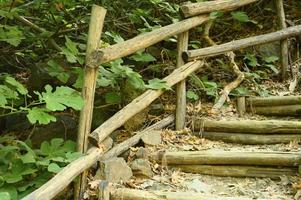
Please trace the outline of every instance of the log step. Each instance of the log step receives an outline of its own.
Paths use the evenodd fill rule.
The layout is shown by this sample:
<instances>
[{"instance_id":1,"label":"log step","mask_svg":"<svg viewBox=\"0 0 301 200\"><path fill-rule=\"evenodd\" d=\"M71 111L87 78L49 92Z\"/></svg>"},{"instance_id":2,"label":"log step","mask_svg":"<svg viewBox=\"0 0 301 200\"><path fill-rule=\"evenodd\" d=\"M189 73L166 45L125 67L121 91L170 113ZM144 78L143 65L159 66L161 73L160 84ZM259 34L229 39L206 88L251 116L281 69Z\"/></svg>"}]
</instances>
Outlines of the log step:
<instances>
[{"instance_id":1,"label":"log step","mask_svg":"<svg viewBox=\"0 0 301 200\"><path fill-rule=\"evenodd\" d=\"M111 192L110 197L111 200L121 200L119 199L126 200L251 200L250 198L242 197L225 197L214 195L207 195L198 193L190 192L174 192L152 191L147 191L131 189L123 188L119 188L121 189L115 189L117 190Z\"/></svg>"},{"instance_id":2,"label":"log step","mask_svg":"<svg viewBox=\"0 0 301 200\"><path fill-rule=\"evenodd\" d=\"M157 152L152 154L151 158L160 163L168 165L248 165L253 166L251 165L270 166L286 166L296 167L300 165L301 159L301 153L279 152L248 152L240 151L242 152L219 151L213 151L189 151L167 152Z\"/></svg>"},{"instance_id":3,"label":"log step","mask_svg":"<svg viewBox=\"0 0 301 200\"><path fill-rule=\"evenodd\" d=\"M261 145L274 144L278 144L282 143L284 144L289 143L293 141L301 141L301 134L283 134L267 135L257 134L239 133L235 133L215 132L205 132L201 133L197 132L192 133L197 136L211 140L220 141L231 143L243 144L250 145Z\"/></svg>"},{"instance_id":4,"label":"log step","mask_svg":"<svg viewBox=\"0 0 301 200\"><path fill-rule=\"evenodd\" d=\"M256 120L234 120L230 121L222 120L216 120L201 118L193 120L193 129L198 131L205 132L221 132L238 133L261 134L301 134L301 122L296 121L278 120L266 120L262 121Z\"/></svg>"}]
</instances>

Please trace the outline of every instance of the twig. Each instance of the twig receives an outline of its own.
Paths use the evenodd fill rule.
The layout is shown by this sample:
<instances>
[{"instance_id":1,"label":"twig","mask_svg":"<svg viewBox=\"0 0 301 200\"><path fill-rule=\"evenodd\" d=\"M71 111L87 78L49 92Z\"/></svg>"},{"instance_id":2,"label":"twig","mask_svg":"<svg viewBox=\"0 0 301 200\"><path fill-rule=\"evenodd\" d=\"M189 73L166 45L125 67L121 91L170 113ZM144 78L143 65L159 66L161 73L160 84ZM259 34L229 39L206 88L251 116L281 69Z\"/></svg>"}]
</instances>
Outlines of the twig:
<instances>
[{"instance_id":1,"label":"twig","mask_svg":"<svg viewBox=\"0 0 301 200\"><path fill-rule=\"evenodd\" d=\"M229 93L236 88L241 84L245 77L243 72L241 72L235 61L235 55L233 51L229 51L231 52L226 53L226 55L230 60L230 66L233 71L237 76L237 78L232 82L225 86L223 90L222 90L220 94L221 94L218 100L215 104L212 109L212 112L214 112L221 108L225 102L228 98ZM213 20L211 20L205 25L204 34L204 39L212 46L216 45L216 43L211 39L209 35L210 31L210 27L211 28L213 24Z\"/></svg>"}]
</instances>

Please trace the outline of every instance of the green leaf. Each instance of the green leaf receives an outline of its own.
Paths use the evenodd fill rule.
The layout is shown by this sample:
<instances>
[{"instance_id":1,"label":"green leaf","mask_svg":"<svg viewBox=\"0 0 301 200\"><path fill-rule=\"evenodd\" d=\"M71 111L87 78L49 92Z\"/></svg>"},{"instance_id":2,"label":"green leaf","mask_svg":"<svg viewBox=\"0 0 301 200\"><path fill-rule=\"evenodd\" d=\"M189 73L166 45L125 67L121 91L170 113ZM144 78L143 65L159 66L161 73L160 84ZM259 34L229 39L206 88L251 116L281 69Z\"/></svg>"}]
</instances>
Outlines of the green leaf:
<instances>
[{"instance_id":1,"label":"green leaf","mask_svg":"<svg viewBox=\"0 0 301 200\"><path fill-rule=\"evenodd\" d=\"M14 78L9 76L8 76L5 78L5 82L12 86L16 88L16 89L20 94L24 95L28 94L28 90L20 83Z\"/></svg>"},{"instance_id":2,"label":"green leaf","mask_svg":"<svg viewBox=\"0 0 301 200\"><path fill-rule=\"evenodd\" d=\"M20 44L22 39L24 39L22 31L17 27L19 26L10 26L6 25L4 26L0 25L0 41L3 41L8 43L16 47Z\"/></svg>"},{"instance_id":3,"label":"green leaf","mask_svg":"<svg viewBox=\"0 0 301 200\"><path fill-rule=\"evenodd\" d=\"M45 88L46 92L44 92L43 91L41 100L45 101L46 103L46 108L52 111L62 111L66 109L66 107L70 107L76 110L80 110L82 108L83 104L83 100L80 93L76 91L71 88L63 86L59 87L56 88L55 92L52 92L53 88L49 85L46 85Z\"/></svg>"},{"instance_id":4,"label":"green leaf","mask_svg":"<svg viewBox=\"0 0 301 200\"><path fill-rule=\"evenodd\" d=\"M119 94L120 93L113 92L109 92L105 94L105 99L106 103L111 104L119 104L121 102L121 98Z\"/></svg>"},{"instance_id":5,"label":"green leaf","mask_svg":"<svg viewBox=\"0 0 301 200\"><path fill-rule=\"evenodd\" d=\"M223 13L218 11L216 12L211 12L209 16L210 16L211 19L215 19L219 17L222 17L223 15Z\"/></svg>"},{"instance_id":6,"label":"green leaf","mask_svg":"<svg viewBox=\"0 0 301 200\"><path fill-rule=\"evenodd\" d=\"M146 52L140 51L137 52L137 53L130 57L130 59L134 60L138 62L151 62L156 61L156 58L154 57L150 54Z\"/></svg>"},{"instance_id":7,"label":"green leaf","mask_svg":"<svg viewBox=\"0 0 301 200\"><path fill-rule=\"evenodd\" d=\"M172 88L170 87L166 84L166 81L158 79L159 78L156 78L148 81L148 85L146 85L147 88L157 90L162 89L169 90Z\"/></svg>"},{"instance_id":8,"label":"green leaf","mask_svg":"<svg viewBox=\"0 0 301 200\"><path fill-rule=\"evenodd\" d=\"M188 90L186 94L187 98L192 100L196 101L200 98L199 97L194 91L190 90Z\"/></svg>"},{"instance_id":9,"label":"green leaf","mask_svg":"<svg viewBox=\"0 0 301 200\"><path fill-rule=\"evenodd\" d=\"M84 73L83 69L79 67L75 67L74 70L75 74L77 74L77 78L75 84L74 82L73 87L78 88L76 89L82 88L83 84L84 77Z\"/></svg>"},{"instance_id":10,"label":"green leaf","mask_svg":"<svg viewBox=\"0 0 301 200\"><path fill-rule=\"evenodd\" d=\"M11 200L10 194L7 192L0 192L0 199L3 200Z\"/></svg>"},{"instance_id":11,"label":"green leaf","mask_svg":"<svg viewBox=\"0 0 301 200\"><path fill-rule=\"evenodd\" d=\"M252 67L260 66L259 65L257 58L253 55L251 54L246 54L244 58L246 61L247 59L247 64Z\"/></svg>"},{"instance_id":12,"label":"green leaf","mask_svg":"<svg viewBox=\"0 0 301 200\"><path fill-rule=\"evenodd\" d=\"M72 54L77 55L79 54L77 53L79 53L77 48L77 44L73 42L66 36L65 37L66 40L65 45Z\"/></svg>"},{"instance_id":13,"label":"green leaf","mask_svg":"<svg viewBox=\"0 0 301 200\"><path fill-rule=\"evenodd\" d=\"M280 71L276 68L278 67L272 64L265 64L265 66L272 70L275 74L278 74L279 72Z\"/></svg>"},{"instance_id":14,"label":"green leaf","mask_svg":"<svg viewBox=\"0 0 301 200\"><path fill-rule=\"evenodd\" d=\"M280 59L276 56L271 56L267 57L264 57L263 60L267 63L273 63L279 60Z\"/></svg>"},{"instance_id":15,"label":"green leaf","mask_svg":"<svg viewBox=\"0 0 301 200\"><path fill-rule=\"evenodd\" d=\"M231 12L231 14L234 19L239 21L240 22L249 22L250 20L248 16L245 12L239 11L233 11L235 12Z\"/></svg>"},{"instance_id":16,"label":"green leaf","mask_svg":"<svg viewBox=\"0 0 301 200\"><path fill-rule=\"evenodd\" d=\"M66 162L70 163L75 160L81 157L83 155L79 152L67 152L66 155L66 159L67 157Z\"/></svg>"},{"instance_id":17,"label":"green leaf","mask_svg":"<svg viewBox=\"0 0 301 200\"><path fill-rule=\"evenodd\" d=\"M62 54L66 56L68 62L72 63L76 63L77 61L77 56L74 54L68 49L64 47L62 47Z\"/></svg>"},{"instance_id":18,"label":"green leaf","mask_svg":"<svg viewBox=\"0 0 301 200\"><path fill-rule=\"evenodd\" d=\"M51 60L47 62L48 68L47 66L47 70L50 76L55 77L63 83L66 83L68 80L70 76L69 74L65 72L65 71L56 61L52 60Z\"/></svg>"},{"instance_id":19,"label":"green leaf","mask_svg":"<svg viewBox=\"0 0 301 200\"><path fill-rule=\"evenodd\" d=\"M48 167L49 168L47 168L49 172L58 173L61 169L61 167L55 163L51 163Z\"/></svg>"},{"instance_id":20,"label":"green leaf","mask_svg":"<svg viewBox=\"0 0 301 200\"><path fill-rule=\"evenodd\" d=\"M31 163L35 163L36 162L35 157L32 153L28 152L27 153L21 156L20 157L20 158L24 164Z\"/></svg>"},{"instance_id":21,"label":"green leaf","mask_svg":"<svg viewBox=\"0 0 301 200\"><path fill-rule=\"evenodd\" d=\"M30 123L34 124L38 122L40 124L47 124L51 122L55 122L56 120L57 119L53 116L47 113L48 111L47 109L39 108L35 107L33 108L28 110L28 112L27 117L30 122Z\"/></svg>"},{"instance_id":22,"label":"green leaf","mask_svg":"<svg viewBox=\"0 0 301 200\"><path fill-rule=\"evenodd\" d=\"M64 141L62 138L55 138L51 140L50 145L54 148L58 148L63 145Z\"/></svg>"},{"instance_id":23,"label":"green leaf","mask_svg":"<svg viewBox=\"0 0 301 200\"><path fill-rule=\"evenodd\" d=\"M11 200L18 200L18 194L17 189L13 186L5 186L1 188L0 189L1 194L2 192L7 193L5 192L9 193L10 197ZM1 197L0 199L2 200Z\"/></svg>"},{"instance_id":24,"label":"green leaf","mask_svg":"<svg viewBox=\"0 0 301 200\"><path fill-rule=\"evenodd\" d=\"M23 180L22 175L20 174L6 174L4 178L7 183L16 183L22 180Z\"/></svg>"}]
</instances>

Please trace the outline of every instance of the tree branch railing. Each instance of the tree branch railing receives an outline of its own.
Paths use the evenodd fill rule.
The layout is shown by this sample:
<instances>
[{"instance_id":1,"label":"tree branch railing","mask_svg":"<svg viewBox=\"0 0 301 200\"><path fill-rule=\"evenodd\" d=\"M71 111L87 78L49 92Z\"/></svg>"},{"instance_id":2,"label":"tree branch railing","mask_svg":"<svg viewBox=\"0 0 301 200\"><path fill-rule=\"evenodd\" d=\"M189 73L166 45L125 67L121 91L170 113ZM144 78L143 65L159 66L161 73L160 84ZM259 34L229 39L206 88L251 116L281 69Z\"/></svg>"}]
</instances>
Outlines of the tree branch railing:
<instances>
[{"instance_id":1,"label":"tree branch railing","mask_svg":"<svg viewBox=\"0 0 301 200\"><path fill-rule=\"evenodd\" d=\"M86 58L85 81L83 91L83 97L85 101L85 106L81 113L79 136L79 142L81 151L86 155L74 161L67 166L60 172L40 188L22 199L27 200L47 200L53 198L67 186L71 183L74 178L87 169L99 160L117 156L122 152L137 143L142 135L147 133L141 132L126 141L118 145L106 154L101 150L102 144L107 137L115 130L121 126L128 120L151 104L157 98L163 94L164 90L148 90L125 107L101 125L90 134L90 130L93 112L93 105L95 89L95 84L98 68L100 64L112 61L132 54L139 50L146 48L172 36L178 35L178 49L177 68L170 75L163 79L169 87L177 84L177 106L176 117L165 119L164 123L155 124L155 128L162 128L168 124L175 120L177 129L184 128L185 124L186 93L185 80L189 75L204 65L204 61L197 60L197 59L220 54L254 45L285 39L297 35L301 33L301 26L286 28L277 32L235 41L228 43L205 48L197 50L188 50L188 31L211 20L209 15L204 13L209 13L213 11L228 11L257 1L259 0L217 0L195 4L187 3L181 7L182 12L185 17L191 17L170 25L137 36L131 39L111 46L103 49L98 49L98 44L102 30L102 25L106 10L99 6L93 5L89 32L88 47L90 43L90 48L87 52ZM89 137L90 142L98 147L87 150L88 140L83 139ZM93 29L91 26L98 27ZM184 64L188 61L192 62Z\"/></svg>"}]
</instances>

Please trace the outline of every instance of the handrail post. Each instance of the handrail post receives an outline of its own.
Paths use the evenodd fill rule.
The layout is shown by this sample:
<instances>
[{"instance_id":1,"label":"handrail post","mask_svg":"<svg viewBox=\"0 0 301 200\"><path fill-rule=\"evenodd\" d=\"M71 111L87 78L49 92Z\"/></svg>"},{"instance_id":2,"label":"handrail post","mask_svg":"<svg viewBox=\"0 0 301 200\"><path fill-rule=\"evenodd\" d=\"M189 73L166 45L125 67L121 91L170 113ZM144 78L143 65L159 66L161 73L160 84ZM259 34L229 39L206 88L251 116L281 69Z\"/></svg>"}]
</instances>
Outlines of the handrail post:
<instances>
[{"instance_id":1,"label":"handrail post","mask_svg":"<svg viewBox=\"0 0 301 200\"><path fill-rule=\"evenodd\" d=\"M287 78L287 73L289 64L288 57L288 39L284 39L280 41L281 51L281 79L284 80ZM278 19L279 23L279 27L280 29L284 29L287 28L285 20L285 14L283 4L283 0L275 0L277 11Z\"/></svg>"},{"instance_id":2,"label":"handrail post","mask_svg":"<svg viewBox=\"0 0 301 200\"><path fill-rule=\"evenodd\" d=\"M87 44L85 65L84 76L84 81L83 85L82 94L84 101L84 106L81 111L78 131L77 146L77 150L82 153L86 153L88 146L88 136L91 131L92 117L93 115L94 99L96 84L98 73L98 67L95 63L95 59L93 54L98 48L102 32L106 11L104 8L93 4L92 9L88 35ZM86 181L87 171L84 171L81 175L79 181L75 184L74 193L74 199L81 199L85 186Z\"/></svg>"},{"instance_id":3,"label":"handrail post","mask_svg":"<svg viewBox=\"0 0 301 200\"><path fill-rule=\"evenodd\" d=\"M176 100L177 98L176 105L176 122L175 124L176 130L180 130L184 128L185 126L186 106L186 81L184 78L184 80L178 83L176 89ZM189 31L182 32L184 33L179 34L177 40L178 38L177 45L178 45L177 50L178 51L177 58L177 68L178 68L184 65L185 63L182 57L182 53L188 50L189 35Z\"/></svg>"}]
</instances>

